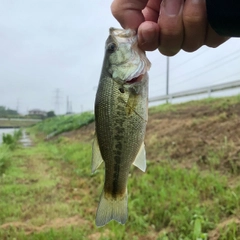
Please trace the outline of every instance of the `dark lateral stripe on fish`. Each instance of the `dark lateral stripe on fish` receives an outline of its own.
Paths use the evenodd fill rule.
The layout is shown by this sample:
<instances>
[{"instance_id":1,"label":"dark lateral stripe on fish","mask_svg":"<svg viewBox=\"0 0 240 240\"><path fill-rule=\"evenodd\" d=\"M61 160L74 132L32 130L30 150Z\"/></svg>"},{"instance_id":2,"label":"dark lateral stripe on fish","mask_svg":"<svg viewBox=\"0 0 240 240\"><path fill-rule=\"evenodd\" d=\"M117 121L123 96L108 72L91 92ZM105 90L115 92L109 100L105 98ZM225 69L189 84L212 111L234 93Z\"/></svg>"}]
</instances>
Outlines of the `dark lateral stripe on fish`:
<instances>
[{"instance_id":1,"label":"dark lateral stripe on fish","mask_svg":"<svg viewBox=\"0 0 240 240\"><path fill-rule=\"evenodd\" d=\"M122 123L117 124L116 130L117 128L117 134L113 137L117 140L115 145L114 155L114 170L112 188L112 193L113 197L117 197L118 194L120 189L119 188L119 179L120 169L122 150L122 145L121 141L124 137L124 128L122 127Z\"/></svg>"},{"instance_id":2,"label":"dark lateral stripe on fish","mask_svg":"<svg viewBox=\"0 0 240 240\"><path fill-rule=\"evenodd\" d=\"M120 165L121 157L119 156L115 156L114 159L115 160L114 167L113 183L112 195L114 195L112 196L116 198L118 194L119 190L119 183L118 185L119 181Z\"/></svg>"}]
</instances>

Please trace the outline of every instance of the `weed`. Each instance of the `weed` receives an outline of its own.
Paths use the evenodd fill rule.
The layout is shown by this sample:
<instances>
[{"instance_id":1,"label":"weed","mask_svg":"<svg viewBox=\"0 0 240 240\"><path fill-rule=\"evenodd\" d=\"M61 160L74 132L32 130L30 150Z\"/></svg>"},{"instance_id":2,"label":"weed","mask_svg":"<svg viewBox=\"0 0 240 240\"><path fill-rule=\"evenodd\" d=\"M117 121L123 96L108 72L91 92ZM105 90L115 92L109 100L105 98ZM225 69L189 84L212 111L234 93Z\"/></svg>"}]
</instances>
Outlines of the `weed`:
<instances>
[{"instance_id":1,"label":"weed","mask_svg":"<svg viewBox=\"0 0 240 240\"><path fill-rule=\"evenodd\" d=\"M4 144L3 143L0 147L0 178L1 176L5 171L10 164L11 158L11 153L8 145Z\"/></svg>"},{"instance_id":2,"label":"weed","mask_svg":"<svg viewBox=\"0 0 240 240\"><path fill-rule=\"evenodd\" d=\"M12 134L3 134L2 139L2 143L9 146L9 147L12 151L18 144L18 141L22 135L22 131L21 130L17 130Z\"/></svg>"}]
</instances>

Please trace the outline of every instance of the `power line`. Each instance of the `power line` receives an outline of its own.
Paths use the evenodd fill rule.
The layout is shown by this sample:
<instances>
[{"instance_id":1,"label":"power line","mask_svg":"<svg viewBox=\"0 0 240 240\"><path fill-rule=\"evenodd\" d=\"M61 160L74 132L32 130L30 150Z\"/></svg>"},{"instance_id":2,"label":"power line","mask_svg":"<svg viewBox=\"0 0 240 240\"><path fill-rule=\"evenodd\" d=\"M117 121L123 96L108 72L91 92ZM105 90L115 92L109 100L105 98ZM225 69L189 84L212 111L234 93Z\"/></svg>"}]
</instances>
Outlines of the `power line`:
<instances>
[{"instance_id":1,"label":"power line","mask_svg":"<svg viewBox=\"0 0 240 240\"><path fill-rule=\"evenodd\" d=\"M204 66L182 75L183 76L178 76L177 78L181 78L187 75L188 76L193 73L197 71L200 71L198 70L204 68L209 68L206 70L196 74L193 76L183 80L183 81L178 82L171 87L173 87L182 83L187 82L198 76L204 75L206 73L214 69L223 65L223 64L227 64L235 60L240 56L239 51L240 53L240 49L239 48L236 52L228 54L229 55L224 56L220 59L212 63L206 67L207 66ZM183 65L187 62L191 61L192 59L197 57L207 51L209 49L206 49L206 50L195 56L193 58L189 59L186 61L177 66L175 69ZM162 87L158 89L155 89L155 91L151 91L151 96L152 94L160 91L164 91L164 87ZM238 74L239 73L235 73L228 76L227 77L234 76ZM155 76L155 77L163 75L164 74L162 74ZM226 77L225 77L221 79L226 79ZM177 79L176 78L172 78L175 79Z\"/></svg>"},{"instance_id":2,"label":"power line","mask_svg":"<svg viewBox=\"0 0 240 240\"><path fill-rule=\"evenodd\" d=\"M201 76L201 75L205 74L205 73L210 71L223 65L224 64L228 63L238 58L239 58L240 54L238 54L238 55L231 59L229 59L226 61L226 59L227 58L229 58L229 55L225 58L221 59L218 60L211 64L210 66L213 65L217 65L204 71L194 75L193 76L186 79L182 81L176 83L174 86L188 81L195 77ZM190 74L195 72L199 70L199 69L197 69L195 70L191 72L190 71ZM177 78L181 78L181 77L185 76L186 74L184 74L181 76ZM236 55L234 54L240 52L240 50L236 52L232 55ZM222 61L224 62L220 64L217 64ZM201 67L200 69L202 68L206 68L206 67ZM208 66L207 66L208 69L209 66ZM189 73L187 74L187 75L189 75ZM232 57L231 55L230 57Z\"/></svg>"},{"instance_id":3,"label":"power line","mask_svg":"<svg viewBox=\"0 0 240 240\"><path fill-rule=\"evenodd\" d=\"M206 49L204 50L198 54L187 60L176 66L170 69L173 70L174 70L180 67L181 66L186 64L186 63L191 61L197 57L198 57L210 49Z\"/></svg>"},{"instance_id":4,"label":"power line","mask_svg":"<svg viewBox=\"0 0 240 240\"><path fill-rule=\"evenodd\" d=\"M191 61L197 57L198 57L210 49L206 49L204 50L198 54L189 59L174 67L170 69L171 71L176 69L183 65L187 64L186 63ZM156 75L153 77L151 77L151 81L153 81L153 79L158 78L161 76L165 75L167 73L165 72L163 73L159 73L161 74ZM152 62L151 60L152 63L158 59L157 57L156 60L155 58Z\"/></svg>"},{"instance_id":5,"label":"power line","mask_svg":"<svg viewBox=\"0 0 240 240\"><path fill-rule=\"evenodd\" d=\"M212 82L214 83L217 83L224 79L238 75L240 76L240 71L236 72L230 75L224 76L226 77L221 78L216 81Z\"/></svg>"},{"instance_id":6,"label":"power line","mask_svg":"<svg viewBox=\"0 0 240 240\"><path fill-rule=\"evenodd\" d=\"M221 80L225 80L223 79L227 80L225 79L230 78L237 75L240 77L240 71L236 72L232 74L228 75L213 82L210 83L215 84L221 82ZM164 87L163 87L159 89L154 90L156 91L151 92L152 94L151 95L156 92L164 91ZM229 81L224 81L227 82Z\"/></svg>"}]
</instances>

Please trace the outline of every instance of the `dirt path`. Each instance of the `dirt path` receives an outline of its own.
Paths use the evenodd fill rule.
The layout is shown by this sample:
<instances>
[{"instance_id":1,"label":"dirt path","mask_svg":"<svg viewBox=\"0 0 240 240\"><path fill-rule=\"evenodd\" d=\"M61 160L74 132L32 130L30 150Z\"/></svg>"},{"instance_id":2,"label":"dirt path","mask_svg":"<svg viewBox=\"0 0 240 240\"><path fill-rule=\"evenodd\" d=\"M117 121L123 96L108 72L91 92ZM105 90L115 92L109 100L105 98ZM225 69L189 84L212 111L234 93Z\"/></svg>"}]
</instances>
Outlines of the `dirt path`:
<instances>
[{"instance_id":1,"label":"dirt path","mask_svg":"<svg viewBox=\"0 0 240 240\"><path fill-rule=\"evenodd\" d=\"M82 217L82 211L78 211L81 207L81 198L85 195L84 191L80 191L76 185L76 179L70 178L69 171L63 163L59 161L51 161L46 154L43 153L41 149L32 147L34 148L23 149L16 154L14 163L9 170L9 174L14 171L14 176L6 175L7 180L0 183L4 187L2 192L1 201L4 201L4 197L9 198L9 193L4 193L4 188L16 188L19 193L11 192L11 202L7 203L11 205L11 209L9 215L2 221L0 217L0 230L11 230L12 228L24 231L26 235L37 233L51 229L57 229L70 226L79 226L79 227L92 225L92 223ZM21 208L21 212L17 214L15 209Z\"/></svg>"}]
</instances>

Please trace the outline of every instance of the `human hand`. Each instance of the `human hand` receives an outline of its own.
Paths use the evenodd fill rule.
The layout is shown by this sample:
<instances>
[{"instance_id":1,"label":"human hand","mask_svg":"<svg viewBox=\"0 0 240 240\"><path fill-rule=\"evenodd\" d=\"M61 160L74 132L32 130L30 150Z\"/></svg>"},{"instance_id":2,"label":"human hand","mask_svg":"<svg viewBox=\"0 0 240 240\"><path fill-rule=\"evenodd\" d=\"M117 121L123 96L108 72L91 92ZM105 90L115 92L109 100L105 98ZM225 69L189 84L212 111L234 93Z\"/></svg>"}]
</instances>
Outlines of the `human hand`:
<instances>
[{"instance_id":1,"label":"human hand","mask_svg":"<svg viewBox=\"0 0 240 240\"><path fill-rule=\"evenodd\" d=\"M126 0L114 0L111 6L112 14L119 22L123 28L130 28L138 30L138 41L139 45L143 50L150 51L157 49L163 54L168 56L172 56L178 53L182 49L188 52L192 52L204 45L211 47L217 47L228 39L228 37L220 36L212 29L207 20L206 5L205 0Z\"/></svg>"}]
</instances>

